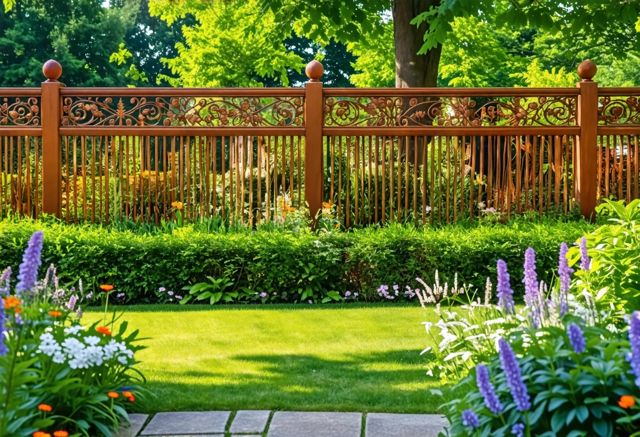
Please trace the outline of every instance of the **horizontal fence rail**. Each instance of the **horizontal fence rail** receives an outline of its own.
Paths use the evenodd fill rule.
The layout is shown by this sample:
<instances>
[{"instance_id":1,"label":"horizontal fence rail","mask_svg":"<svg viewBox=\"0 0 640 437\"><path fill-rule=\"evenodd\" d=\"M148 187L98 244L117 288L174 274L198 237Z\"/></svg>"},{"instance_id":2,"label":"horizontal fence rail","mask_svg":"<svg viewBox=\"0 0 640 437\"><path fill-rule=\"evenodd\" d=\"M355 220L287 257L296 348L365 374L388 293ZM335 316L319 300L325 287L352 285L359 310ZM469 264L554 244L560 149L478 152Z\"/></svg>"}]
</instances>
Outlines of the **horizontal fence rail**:
<instances>
[{"instance_id":1,"label":"horizontal fence rail","mask_svg":"<svg viewBox=\"0 0 640 437\"><path fill-rule=\"evenodd\" d=\"M322 66L314 61L306 68L310 80L304 88L208 89L141 88L72 88L60 84L61 66L49 60L42 69L47 79L40 88L0 88L0 213L38 217L41 213L54 214L69 222L107 223L124 220L153 223L218 219L253 226L266 222L285 221L289 215L308 207L313 217L322 212L346 227L390 222L443 223L492 214L507 217L525 212L566 213L578 206L584 215L592 218L597 199L609 197L630 200L639 197L640 88L599 88L592 80L596 68L586 60L579 69L582 80L576 88L436 88L385 89L322 88Z\"/></svg>"}]
</instances>

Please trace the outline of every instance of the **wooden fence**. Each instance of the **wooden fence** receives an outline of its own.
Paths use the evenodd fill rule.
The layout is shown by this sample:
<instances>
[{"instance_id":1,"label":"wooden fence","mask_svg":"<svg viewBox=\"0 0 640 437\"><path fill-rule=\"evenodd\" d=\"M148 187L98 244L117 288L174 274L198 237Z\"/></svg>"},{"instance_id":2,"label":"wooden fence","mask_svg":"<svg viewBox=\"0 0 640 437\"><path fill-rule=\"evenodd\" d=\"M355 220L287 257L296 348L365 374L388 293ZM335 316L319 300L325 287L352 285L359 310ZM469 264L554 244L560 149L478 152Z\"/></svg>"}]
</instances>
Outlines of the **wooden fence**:
<instances>
[{"instance_id":1,"label":"wooden fence","mask_svg":"<svg viewBox=\"0 0 640 437\"><path fill-rule=\"evenodd\" d=\"M46 80L40 88L0 88L0 214L55 214L70 222L107 222L126 219L147 222L175 219L178 210L186 221L215 216L252 225L280 219L307 204L312 214L331 211L347 227L392 221L445 222L486 214L518 214L526 211L566 213L576 205L586 217L592 217L599 197L612 197L629 200L639 196L638 142L640 134L640 88L599 88L593 80L597 67L587 60L577 68L581 79L576 88L466 88L358 89L322 88L322 65L314 60L307 67L308 82L304 88L206 89L143 88L72 88L59 83L63 68L52 60L42 67Z\"/></svg>"}]
</instances>

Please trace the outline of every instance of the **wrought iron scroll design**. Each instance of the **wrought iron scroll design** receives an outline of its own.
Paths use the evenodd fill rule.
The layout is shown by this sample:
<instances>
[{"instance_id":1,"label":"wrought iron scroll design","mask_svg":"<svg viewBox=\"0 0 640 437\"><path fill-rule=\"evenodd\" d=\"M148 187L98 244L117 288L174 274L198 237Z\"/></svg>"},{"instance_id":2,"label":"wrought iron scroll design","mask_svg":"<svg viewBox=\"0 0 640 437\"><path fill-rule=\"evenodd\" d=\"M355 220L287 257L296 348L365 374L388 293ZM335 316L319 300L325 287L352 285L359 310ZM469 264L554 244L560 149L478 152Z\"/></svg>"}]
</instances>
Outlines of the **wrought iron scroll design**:
<instances>
[{"instance_id":1,"label":"wrought iron scroll design","mask_svg":"<svg viewBox=\"0 0 640 437\"><path fill-rule=\"evenodd\" d=\"M577 122L576 112L577 104L577 96L494 97L454 97L450 96L434 97L412 97L396 96L374 97L367 96L343 97L325 98L325 126L332 127L376 126L380 127L423 126L464 127L487 126L575 126Z\"/></svg>"},{"instance_id":2,"label":"wrought iron scroll design","mask_svg":"<svg viewBox=\"0 0 640 437\"><path fill-rule=\"evenodd\" d=\"M206 127L304 127L304 101L302 97L289 96L281 97L190 97L146 97L142 96L126 97L90 97L68 96L63 99L63 114L62 125L67 126L153 126L178 127L183 126Z\"/></svg>"},{"instance_id":3,"label":"wrought iron scroll design","mask_svg":"<svg viewBox=\"0 0 640 437\"><path fill-rule=\"evenodd\" d=\"M598 120L600 125L640 125L640 96L600 96L598 100Z\"/></svg>"},{"instance_id":4,"label":"wrought iron scroll design","mask_svg":"<svg viewBox=\"0 0 640 437\"><path fill-rule=\"evenodd\" d=\"M40 107L40 97L10 97L0 97L0 126L40 126L41 122Z\"/></svg>"}]
</instances>

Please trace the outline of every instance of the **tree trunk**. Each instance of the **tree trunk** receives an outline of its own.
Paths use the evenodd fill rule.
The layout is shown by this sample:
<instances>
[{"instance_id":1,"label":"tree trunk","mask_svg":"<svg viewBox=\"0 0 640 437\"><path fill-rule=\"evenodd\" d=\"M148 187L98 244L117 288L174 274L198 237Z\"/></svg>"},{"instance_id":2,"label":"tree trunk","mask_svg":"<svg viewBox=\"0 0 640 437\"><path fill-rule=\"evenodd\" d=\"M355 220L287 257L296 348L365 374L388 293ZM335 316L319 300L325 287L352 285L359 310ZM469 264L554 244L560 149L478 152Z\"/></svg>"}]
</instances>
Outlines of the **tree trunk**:
<instances>
[{"instance_id":1,"label":"tree trunk","mask_svg":"<svg viewBox=\"0 0 640 437\"><path fill-rule=\"evenodd\" d=\"M410 21L422 12L440 4L441 0L393 0L393 14L396 72L396 87L400 88L411 87L432 87L437 85L438 66L440 59L442 46L438 45L430 50L424 55L417 55L423 44L423 39L428 27L428 23L423 23L419 26L412 25Z\"/></svg>"}]
</instances>

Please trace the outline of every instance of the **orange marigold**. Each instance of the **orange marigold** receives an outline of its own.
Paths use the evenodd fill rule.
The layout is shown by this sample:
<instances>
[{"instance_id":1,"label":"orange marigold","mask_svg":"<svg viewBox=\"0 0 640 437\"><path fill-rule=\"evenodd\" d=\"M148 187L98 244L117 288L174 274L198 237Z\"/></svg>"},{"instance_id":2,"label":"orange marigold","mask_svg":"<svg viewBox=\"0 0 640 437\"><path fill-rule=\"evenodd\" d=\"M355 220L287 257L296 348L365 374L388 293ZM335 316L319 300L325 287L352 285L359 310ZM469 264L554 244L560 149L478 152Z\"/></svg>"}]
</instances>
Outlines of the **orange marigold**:
<instances>
[{"instance_id":1,"label":"orange marigold","mask_svg":"<svg viewBox=\"0 0 640 437\"><path fill-rule=\"evenodd\" d=\"M62 430L58 430L53 433L53 437L68 437L69 435L70 434L66 431Z\"/></svg>"},{"instance_id":2,"label":"orange marigold","mask_svg":"<svg viewBox=\"0 0 640 437\"><path fill-rule=\"evenodd\" d=\"M119 398L120 395L116 392L112 391L107 392L107 394L109 398L115 399Z\"/></svg>"},{"instance_id":3,"label":"orange marigold","mask_svg":"<svg viewBox=\"0 0 640 437\"><path fill-rule=\"evenodd\" d=\"M102 284L98 287L104 292L109 292L113 290L114 288L114 286L110 284Z\"/></svg>"},{"instance_id":4,"label":"orange marigold","mask_svg":"<svg viewBox=\"0 0 640 437\"><path fill-rule=\"evenodd\" d=\"M4 298L4 308L8 310L12 308L15 313L20 313L21 311L21 299L15 296L8 296Z\"/></svg>"},{"instance_id":5,"label":"orange marigold","mask_svg":"<svg viewBox=\"0 0 640 437\"><path fill-rule=\"evenodd\" d=\"M629 395L624 395L620 397L618 404L621 408L626 409L633 407L636 403L635 399L633 396Z\"/></svg>"},{"instance_id":6,"label":"orange marigold","mask_svg":"<svg viewBox=\"0 0 640 437\"><path fill-rule=\"evenodd\" d=\"M51 437L51 434L41 431L37 431L33 433L33 437Z\"/></svg>"},{"instance_id":7,"label":"orange marigold","mask_svg":"<svg viewBox=\"0 0 640 437\"><path fill-rule=\"evenodd\" d=\"M50 310L48 314L50 315L50 316L55 318L63 316L61 312L56 310L52 310L51 312Z\"/></svg>"},{"instance_id":8,"label":"orange marigold","mask_svg":"<svg viewBox=\"0 0 640 437\"><path fill-rule=\"evenodd\" d=\"M97 332L106 336L111 336L112 334L109 328L105 326L100 326L96 328L96 330Z\"/></svg>"},{"instance_id":9,"label":"orange marigold","mask_svg":"<svg viewBox=\"0 0 640 437\"><path fill-rule=\"evenodd\" d=\"M47 404L41 403L43 404L39 404L37 408L38 408L38 410L45 412L51 412L52 410L52 406Z\"/></svg>"}]
</instances>

